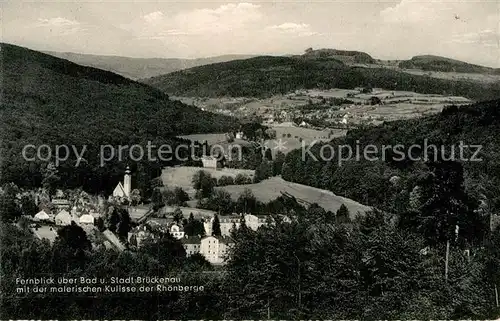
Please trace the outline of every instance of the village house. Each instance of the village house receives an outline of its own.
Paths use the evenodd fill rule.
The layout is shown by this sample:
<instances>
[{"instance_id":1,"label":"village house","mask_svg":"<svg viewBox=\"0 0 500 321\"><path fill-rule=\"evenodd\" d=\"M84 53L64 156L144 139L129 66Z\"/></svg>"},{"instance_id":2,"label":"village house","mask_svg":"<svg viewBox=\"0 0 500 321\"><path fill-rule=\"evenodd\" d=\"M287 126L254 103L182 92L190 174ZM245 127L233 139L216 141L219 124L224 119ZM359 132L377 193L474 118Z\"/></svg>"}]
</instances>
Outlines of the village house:
<instances>
[{"instance_id":1,"label":"village house","mask_svg":"<svg viewBox=\"0 0 500 321\"><path fill-rule=\"evenodd\" d=\"M50 221L51 219L51 218L47 212L43 210L39 212L34 216L34 220L37 221Z\"/></svg>"},{"instance_id":2,"label":"village house","mask_svg":"<svg viewBox=\"0 0 500 321\"><path fill-rule=\"evenodd\" d=\"M222 236L230 236L233 229L234 228L238 229L240 227L242 220L242 216L237 214L232 214L234 215L219 216L220 227ZM204 226L206 235L212 235L212 229L214 217L209 218L204 221Z\"/></svg>"},{"instance_id":3,"label":"village house","mask_svg":"<svg viewBox=\"0 0 500 321\"><path fill-rule=\"evenodd\" d=\"M217 160L215 157L211 156L203 156L201 159L202 163L204 168L211 169L217 169Z\"/></svg>"},{"instance_id":4,"label":"village house","mask_svg":"<svg viewBox=\"0 0 500 321\"><path fill-rule=\"evenodd\" d=\"M55 217L55 224L59 226L64 226L71 225L71 222L74 221L78 221L77 217L76 217L72 215L65 209L62 209Z\"/></svg>"},{"instance_id":5,"label":"village house","mask_svg":"<svg viewBox=\"0 0 500 321\"><path fill-rule=\"evenodd\" d=\"M180 225L175 223L170 226L169 232L173 237L177 239L181 239L184 237L185 233L183 227Z\"/></svg>"},{"instance_id":6,"label":"village house","mask_svg":"<svg viewBox=\"0 0 500 321\"><path fill-rule=\"evenodd\" d=\"M199 253L200 253L201 239L201 238L196 236L188 237L187 235L181 239L181 241L185 250L187 258L194 254Z\"/></svg>"},{"instance_id":7,"label":"village house","mask_svg":"<svg viewBox=\"0 0 500 321\"><path fill-rule=\"evenodd\" d=\"M244 216L245 224L247 227L255 231L261 226L266 224L267 220L267 216L260 215L246 214Z\"/></svg>"},{"instance_id":8,"label":"village house","mask_svg":"<svg viewBox=\"0 0 500 321\"><path fill-rule=\"evenodd\" d=\"M94 223L94 217L92 215L88 214L85 214L80 217L79 222L81 224L86 224L93 225Z\"/></svg>"},{"instance_id":9,"label":"village house","mask_svg":"<svg viewBox=\"0 0 500 321\"><path fill-rule=\"evenodd\" d=\"M150 231L148 229L146 225L142 225L134 228L128 234L128 242L133 245L140 247L143 242L148 239L153 239L155 238L154 234Z\"/></svg>"},{"instance_id":10,"label":"village house","mask_svg":"<svg viewBox=\"0 0 500 321\"><path fill-rule=\"evenodd\" d=\"M54 206L56 210L56 211L65 210L69 210L71 207L71 203L67 199L59 198L54 198L51 202Z\"/></svg>"},{"instance_id":11,"label":"village house","mask_svg":"<svg viewBox=\"0 0 500 321\"><path fill-rule=\"evenodd\" d=\"M229 249L234 245L234 241L233 241L228 237L222 237L208 236L201 239L200 244L200 252L210 263L215 264L224 264Z\"/></svg>"}]
</instances>

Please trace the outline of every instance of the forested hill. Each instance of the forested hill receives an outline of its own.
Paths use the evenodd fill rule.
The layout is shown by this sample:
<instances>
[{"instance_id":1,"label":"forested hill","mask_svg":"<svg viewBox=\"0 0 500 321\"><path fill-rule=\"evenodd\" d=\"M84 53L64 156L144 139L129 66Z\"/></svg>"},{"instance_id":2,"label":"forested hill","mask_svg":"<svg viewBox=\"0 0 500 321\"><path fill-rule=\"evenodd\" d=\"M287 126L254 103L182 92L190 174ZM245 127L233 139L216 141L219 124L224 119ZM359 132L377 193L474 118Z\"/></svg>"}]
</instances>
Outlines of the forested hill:
<instances>
[{"instance_id":1,"label":"forested hill","mask_svg":"<svg viewBox=\"0 0 500 321\"><path fill-rule=\"evenodd\" d=\"M402 90L415 91L421 93L454 95L463 96L476 100L486 100L500 97L500 83L486 84L475 83L471 81L457 81L431 78L427 76L419 76L383 68L367 68L348 66L341 61L329 56L323 57L319 54L318 58L307 55L294 57L273 57L265 56L208 65L188 69L144 80L143 81L169 94L180 96L242 96L265 97L275 94L288 92L303 88L344 88L348 89L363 86L379 87L391 90Z\"/></svg>"},{"instance_id":2,"label":"forested hill","mask_svg":"<svg viewBox=\"0 0 500 321\"><path fill-rule=\"evenodd\" d=\"M413 69L419 69L427 71L453 72L468 73L500 74L500 69L498 69L472 64L457 60L438 56L428 55L422 55L413 57L409 60L402 61L398 64L400 68Z\"/></svg>"},{"instance_id":3,"label":"forested hill","mask_svg":"<svg viewBox=\"0 0 500 321\"><path fill-rule=\"evenodd\" d=\"M464 155L469 161L461 161L464 171L464 186L475 199L483 201L489 210L496 214L500 209L500 99L461 107L446 107L441 114L417 119L391 122L375 127L362 128L349 131L345 137L335 139L329 143L337 154L331 161L322 161L319 157L322 144L315 145L310 151L320 160L316 161L309 155L303 161L301 151L297 150L288 154L283 166L282 175L286 180L330 190L336 194L351 198L364 204L400 213L408 209L412 193L416 187L424 185L429 173L429 168L424 160L412 161L407 157L403 160L389 149L383 160L382 146L395 146L399 144L404 146L405 155L408 155L408 150L414 143L421 147L412 149L413 159L424 157L424 141L427 140L427 146L432 145L438 146L438 154L441 154L441 146L445 146L445 155L447 159L454 147L455 160L459 160L459 144L470 145L483 145L477 157L483 161L470 161L477 148L464 148ZM338 155L336 146L349 144L354 152L358 141L361 153L366 145L375 145L378 151L375 161L364 160L362 153L359 161L352 159L338 164ZM429 146L428 155L435 153L433 148ZM431 161L434 156L428 156Z\"/></svg>"},{"instance_id":4,"label":"forested hill","mask_svg":"<svg viewBox=\"0 0 500 321\"><path fill-rule=\"evenodd\" d=\"M98 168L99 145L110 144L114 145L139 143L144 144L149 140L159 142L171 141L170 137L180 134L224 131L235 124L233 119L223 116L204 112L194 107L170 100L167 95L151 87L109 72L89 67L85 67L32 50L8 44L1 44L2 100L0 110L2 147L1 182L14 181L22 185L38 185L43 177L44 163L27 163L20 157L22 148L25 144L72 145L78 146L89 145L87 164L79 167L78 180L71 176L66 177L68 183L93 185L98 189L100 184L117 184L112 178L111 168ZM72 172L71 168L67 168L67 173Z\"/></svg>"},{"instance_id":5,"label":"forested hill","mask_svg":"<svg viewBox=\"0 0 500 321\"><path fill-rule=\"evenodd\" d=\"M332 58L340 60L348 64L351 63L368 63L370 64L375 63L375 59L374 59L368 54L363 52L355 51L341 50L333 49L329 49L323 48L325 49L316 49L314 50L310 49L306 50L304 54L300 56L295 57L312 58L314 59L319 58Z\"/></svg>"}]
</instances>

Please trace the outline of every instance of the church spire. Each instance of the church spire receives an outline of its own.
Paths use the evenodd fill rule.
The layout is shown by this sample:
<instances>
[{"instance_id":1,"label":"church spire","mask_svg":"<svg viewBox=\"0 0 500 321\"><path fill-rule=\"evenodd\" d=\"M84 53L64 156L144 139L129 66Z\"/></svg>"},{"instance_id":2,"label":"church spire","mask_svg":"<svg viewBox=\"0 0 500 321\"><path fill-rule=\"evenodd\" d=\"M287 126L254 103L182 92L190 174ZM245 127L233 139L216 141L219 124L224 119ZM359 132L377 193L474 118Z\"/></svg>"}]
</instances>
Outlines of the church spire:
<instances>
[{"instance_id":1,"label":"church spire","mask_svg":"<svg viewBox=\"0 0 500 321\"><path fill-rule=\"evenodd\" d=\"M129 167L130 166L127 166L124 177L124 182L123 186L125 194L126 197L130 197L131 187L131 173Z\"/></svg>"}]
</instances>

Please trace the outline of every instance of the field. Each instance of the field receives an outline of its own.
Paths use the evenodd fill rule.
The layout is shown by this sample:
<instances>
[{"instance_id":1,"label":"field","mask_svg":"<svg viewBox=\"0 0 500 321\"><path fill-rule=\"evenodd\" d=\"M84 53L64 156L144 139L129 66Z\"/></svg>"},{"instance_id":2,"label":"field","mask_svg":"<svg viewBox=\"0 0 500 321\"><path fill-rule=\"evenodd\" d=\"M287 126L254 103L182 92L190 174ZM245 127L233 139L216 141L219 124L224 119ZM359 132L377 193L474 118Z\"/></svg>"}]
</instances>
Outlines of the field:
<instances>
[{"instance_id":1,"label":"field","mask_svg":"<svg viewBox=\"0 0 500 321\"><path fill-rule=\"evenodd\" d=\"M307 145L311 144L314 141L328 141L335 137L344 136L347 130L339 129L332 129L318 130L310 128L306 128L297 126L292 123L282 123L274 125L270 127L276 131L276 140L270 140L266 141L268 147L274 151L278 150L277 144L281 143L283 148L279 150L286 154L291 151L291 150L301 148L302 144ZM289 133L291 137L287 137Z\"/></svg>"},{"instance_id":2,"label":"field","mask_svg":"<svg viewBox=\"0 0 500 321\"><path fill-rule=\"evenodd\" d=\"M476 73L455 72L431 71L418 69L414 69L400 68L398 65L400 61L392 61L392 63L370 64L353 64L352 66L362 67L367 68L385 68L395 70L414 75L418 75L420 76L424 75L433 78L449 80L465 80L484 83L494 83L500 81L500 75L496 74Z\"/></svg>"},{"instance_id":3,"label":"field","mask_svg":"<svg viewBox=\"0 0 500 321\"><path fill-rule=\"evenodd\" d=\"M167 214L172 213L178 208L180 209L182 213L184 218L188 219L191 213L195 219L201 219L213 217L216 213L216 212L208 210L191 207L166 206L165 206L160 209L159 214ZM196 202L198 201L193 201Z\"/></svg>"},{"instance_id":4,"label":"field","mask_svg":"<svg viewBox=\"0 0 500 321\"><path fill-rule=\"evenodd\" d=\"M226 168L214 170L200 167L195 167L180 166L176 167L167 167L163 169L161 177L163 183L167 188L180 187L185 191L191 196L195 195L195 191L192 186L192 178L194 174L200 170L203 170L211 174L213 177L218 179L222 176L230 176L234 178L238 174L245 174L253 178L254 174L254 170L249 170Z\"/></svg>"},{"instance_id":5,"label":"field","mask_svg":"<svg viewBox=\"0 0 500 321\"><path fill-rule=\"evenodd\" d=\"M206 140L209 145L216 144L227 140L226 135L225 133L210 133L208 134L200 134L182 135L178 136L178 137L191 140L192 141L197 141L201 143L202 143Z\"/></svg>"},{"instance_id":6,"label":"field","mask_svg":"<svg viewBox=\"0 0 500 321\"><path fill-rule=\"evenodd\" d=\"M370 208L354 201L343 197L338 196L329 191L286 181L279 177L274 177L256 184L240 185L234 185L216 188L223 189L230 193L233 199L237 199L245 188L249 188L259 201L266 202L273 200L282 195L281 192L286 192L292 195L296 198L302 200L312 203L317 203L326 210L334 212L338 210L342 203L347 206L352 218L359 212L363 213L369 210Z\"/></svg>"},{"instance_id":7,"label":"field","mask_svg":"<svg viewBox=\"0 0 500 321\"><path fill-rule=\"evenodd\" d=\"M345 104L337 111L332 112L329 116L331 121L338 122L343 118L347 118L345 124L358 124L362 122L366 122L374 124L384 121L389 121L419 117L440 112L444 106L453 104L458 105L469 104L474 102L466 98L457 96L448 96L433 94L424 94L408 91L390 91L376 88L370 93L362 93L358 91L341 89L319 90L311 90L307 91L307 95L311 97L338 98L345 98L352 101L355 104ZM377 97L381 100L381 104L370 105L368 102L371 97Z\"/></svg>"}]
</instances>

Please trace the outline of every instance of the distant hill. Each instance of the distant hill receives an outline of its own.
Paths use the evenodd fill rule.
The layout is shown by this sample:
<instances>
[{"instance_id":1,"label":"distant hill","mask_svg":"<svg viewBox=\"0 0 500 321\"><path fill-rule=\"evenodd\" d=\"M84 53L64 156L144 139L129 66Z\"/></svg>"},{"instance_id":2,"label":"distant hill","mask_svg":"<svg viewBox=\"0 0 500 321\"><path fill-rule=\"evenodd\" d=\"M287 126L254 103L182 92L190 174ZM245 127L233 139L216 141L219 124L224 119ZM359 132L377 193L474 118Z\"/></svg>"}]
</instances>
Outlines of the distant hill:
<instances>
[{"instance_id":1,"label":"distant hill","mask_svg":"<svg viewBox=\"0 0 500 321\"><path fill-rule=\"evenodd\" d=\"M461 61L443 57L430 55L423 55L419 56L415 56L409 60L400 61L399 66L400 68L409 69L419 69L427 71L456 72L463 73L473 73L500 74L500 69L491 68L468 63Z\"/></svg>"},{"instance_id":2,"label":"distant hill","mask_svg":"<svg viewBox=\"0 0 500 321\"><path fill-rule=\"evenodd\" d=\"M365 63L370 64L375 63L375 59L374 59L368 54L363 52L331 49L315 49L317 50L308 49L303 55L295 57L301 57L313 59L322 58L331 58L339 60L347 64L361 63Z\"/></svg>"},{"instance_id":3,"label":"distant hill","mask_svg":"<svg viewBox=\"0 0 500 321\"><path fill-rule=\"evenodd\" d=\"M329 55L324 56L319 52L299 56L287 57L276 57L264 56L196 67L144 80L142 81L174 96L229 96L268 97L274 94L290 92L297 89L326 88L341 88L350 89L361 86L376 87L392 90L405 90L428 94L442 94L462 96L476 100L486 100L500 97L500 83L487 84L474 82L432 78L424 75L414 75L383 67L373 67L367 68L356 66L351 66Z\"/></svg>"},{"instance_id":4,"label":"distant hill","mask_svg":"<svg viewBox=\"0 0 500 321\"><path fill-rule=\"evenodd\" d=\"M8 44L1 44L1 58L2 100L0 106L0 136L2 159L0 166L0 183L13 181L23 186L39 186L47 175L46 161L27 162L20 156L23 146L30 144L36 145L47 144L53 148L57 145L77 146L80 150L85 145L87 149L85 159L79 167L74 167L76 158L59 166L56 177L69 186L82 186L96 190L109 189L122 177L124 168L128 162L132 167L141 166L145 176L137 179L138 185L149 182L148 177L158 176L163 163L158 161L132 162L127 151L120 161L117 156L101 167L99 156L101 146L109 144L113 146L139 144L145 149L148 141L158 144L171 144L174 148L179 141L174 137L181 134L215 132L224 132L236 124L233 118L209 113L176 101L171 101L167 95L154 88L106 71L80 65L39 52Z\"/></svg>"},{"instance_id":5,"label":"distant hill","mask_svg":"<svg viewBox=\"0 0 500 321\"><path fill-rule=\"evenodd\" d=\"M93 67L112 72L134 80L152 77L173 72L179 70L185 69L197 66L253 57L252 55L225 55L205 58L191 59L169 58L136 58L117 56L96 55L88 54L83 54L67 52L44 52L50 55L60 58L68 60L81 65Z\"/></svg>"}]
</instances>

